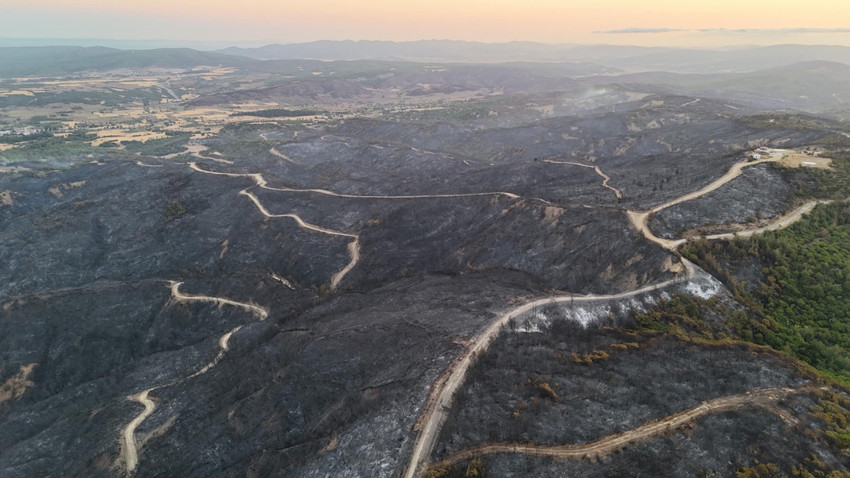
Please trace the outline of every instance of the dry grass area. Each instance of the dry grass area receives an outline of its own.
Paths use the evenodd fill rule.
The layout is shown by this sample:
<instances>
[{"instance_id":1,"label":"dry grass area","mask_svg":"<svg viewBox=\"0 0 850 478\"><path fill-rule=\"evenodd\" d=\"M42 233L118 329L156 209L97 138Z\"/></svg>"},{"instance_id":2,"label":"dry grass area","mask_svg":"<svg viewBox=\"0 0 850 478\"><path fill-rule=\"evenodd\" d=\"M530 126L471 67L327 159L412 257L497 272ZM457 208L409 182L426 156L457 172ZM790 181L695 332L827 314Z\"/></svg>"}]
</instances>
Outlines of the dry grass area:
<instances>
[{"instance_id":1,"label":"dry grass area","mask_svg":"<svg viewBox=\"0 0 850 478\"><path fill-rule=\"evenodd\" d=\"M115 128L113 129L101 130L96 132L98 138L90 142L94 146L99 146L106 142L113 141L117 143L131 141L137 141L144 142L155 139L161 139L167 136L163 133L147 131L130 131L126 128Z\"/></svg>"},{"instance_id":2,"label":"dry grass area","mask_svg":"<svg viewBox=\"0 0 850 478\"><path fill-rule=\"evenodd\" d=\"M141 99L123 102L120 106L108 105L106 101L92 102L55 103L27 106L13 106L0 108L0 123L12 124L29 121L33 117L46 117L52 122L69 120L84 123L93 128L105 127L114 128L118 125L137 126L143 117L159 124L158 128L169 126L173 123L180 123L171 128L182 131L195 132L195 123L224 123L231 112L231 108L211 111L183 110L182 105L174 102L170 90L167 94L162 85L176 89L184 100L199 97L194 90L197 81L214 81L235 73L237 69L209 66L179 72L166 68L149 68L141 70L123 69L93 73L85 73L66 78L53 78L25 77L9 79L0 90L0 97L19 96L37 97L42 94L77 92L83 97L88 93L109 95L113 93L149 89L159 90L163 97L161 102L152 101L149 109L142 104ZM93 142L95 146L109 140L140 140L153 139L152 136L139 137L126 135L120 131L115 138L103 139L103 133Z\"/></svg>"},{"instance_id":3,"label":"dry grass area","mask_svg":"<svg viewBox=\"0 0 850 478\"><path fill-rule=\"evenodd\" d=\"M40 91L79 89L90 89L93 87L114 87L118 86L144 88L153 86L163 78L157 77L137 77L125 78L104 76L100 78L58 79L22 78L14 79L19 83L36 83L43 87Z\"/></svg>"},{"instance_id":4,"label":"dry grass area","mask_svg":"<svg viewBox=\"0 0 850 478\"><path fill-rule=\"evenodd\" d=\"M206 67L197 67L192 70L193 73L200 73L200 78L205 80L210 81L214 80L222 76L232 74L238 71L236 68L230 67L219 67L210 69Z\"/></svg>"},{"instance_id":5,"label":"dry grass area","mask_svg":"<svg viewBox=\"0 0 850 478\"><path fill-rule=\"evenodd\" d=\"M17 95L26 96L34 96L34 93L32 91L24 90L7 90L3 91L0 91L0 96L13 96Z\"/></svg>"},{"instance_id":6,"label":"dry grass area","mask_svg":"<svg viewBox=\"0 0 850 478\"><path fill-rule=\"evenodd\" d=\"M299 106L280 101L247 100L241 103L206 106L190 105L188 100L202 96L208 86L205 82L219 82L242 89L266 86L267 74L242 74L237 69L207 66L179 72L161 68L129 69L85 73L64 78L14 78L7 81L0 90L0 98L14 95L32 97L33 105L19 105L14 102L0 109L0 129L49 128L54 137L79 139L81 134L93 135L83 140L91 146L124 149L124 143L135 141L143 142L165 138L167 133L190 134L195 141L217 134L225 127L233 123L260 124L276 124L282 121L312 124L325 121L328 114L344 118L356 116L377 117L384 115L387 107L396 112L441 110L447 108L434 103L467 101L484 96L488 91L433 92L419 97L407 98L403 104L398 104L400 91L375 91L374 97L359 100L318 102L323 113L296 117L276 118L253 117L233 114L270 109L287 109ZM41 95L74 92L65 102L40 102ZM150 98L144 100L134 92L152 89L162 99ZM0 153L26 144L18 145L0 144ZM204 151L191 146L187 152L199 155ZM548 113L553 106L545 104L540 107ZM181 101L174 101L174 95L179 95Z\"/></svg>"},{"instance_id":7,"label":"dry grass area","mask_svg":"<svg viewBox=\"0 0 850 478\"><path fill-rule=\"evenodd\" d=\"M19 372L4 382L0 387L0 404L20 398L34 384L30 379L36 363L21 365Z\"/></svg>"},{"instance_id":8,"label":"dry grass area","mask_svg":"<svg viewBox=\"0 0 850 478\"><path fill-rule=\"evenodd\" d=\"M826 157L810 155L796 151L790 150L776 150L774 155L779 154L780 158L778 162L780 165L788 167L811 167L821 169L831 169L832 160Z\"/></svg>"}]
</instances>

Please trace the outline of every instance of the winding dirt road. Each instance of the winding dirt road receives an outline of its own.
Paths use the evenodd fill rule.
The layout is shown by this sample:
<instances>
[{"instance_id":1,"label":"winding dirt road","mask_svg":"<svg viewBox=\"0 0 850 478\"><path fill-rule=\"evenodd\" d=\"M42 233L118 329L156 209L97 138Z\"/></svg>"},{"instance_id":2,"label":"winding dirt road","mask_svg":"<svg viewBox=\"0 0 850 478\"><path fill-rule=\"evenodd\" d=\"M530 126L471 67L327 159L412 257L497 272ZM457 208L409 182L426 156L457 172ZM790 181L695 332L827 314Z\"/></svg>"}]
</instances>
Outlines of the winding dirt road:
<instances>
[{"instance_id":1,"label":"winding dirt road","mask_svg":"<svg viewBox=\"0 0 850 478\"><path fill-rule=\"evenodd\" d=\"M200 173L230 177L243 177L252 179L258 187L271 191L301 193L313 193L343 198L362 199L406 200L415 199L453 198L491 196L505 196L512 199L520 199L518 195L507 192L493 192L423 195L356 195L337 193L322 189L303 189L271 187L261 173L230 173L213 171L202 168L195 162L190 162L188 167ZM295 220L300 227L316 232L332 235L346 237L354 239L348 246L350 262L330 279L330 290L335 290L341 281L356 265L361 258L360 249L359 234L343 232L308 223L296 214L292 213L282 214L271 214L255 194L246 189L238 193L249 198L263 215L270 218L289 218Z\"/></svg>"},{"instance_id":2,"label":"winding dirt road","mask_svg":"<svg viewBox=\"0 0 850 478\"><path fill-rule=\"evenodd\" d=\"M743 168L767 162L778 162L781 158L771 156L771 157L754 161L747 161L734 164L726 174L694 193L690 193L652 208L646 211L626 211L627 215L632 223L642 234L645 238L660 245L668 250L676 251L678 247L685 243L688 239L666 239L656 236L650 229L648 225L649 217L653 214L672 206L698 198L716 190L741 175ZM807 202L779 219L764 227L733 232L704 236L708 240L730 239L736 236L745 237L771 230L782 229L801 219L803 215L809 212L818 204L827 204L833 201L820 200Z\"/></svg>"},{"instance_id":3,"label":"winding dirt road","mask_svg":"<svg viewBox=\"0 0 850 478\"><path fill-rule=\"evenodd\" d=\"M330 229L308 223L294 213L280 214L273 214L269 212L255 195L247 190L242 190L239 194L249 197L264 216L271 218L289 218L294 220L301 228L312 231L330 235L352 238L354 240L348 244L348 250L350 261L347 265L333 276L330 281L330 286L331 290L335 290L340 282L356 265L360 259L360 248L359 235Z\"/></svg>"},{"instance_id":4,"label":"winding dirt road","mask_svg":"<svg viewBox=\"0 0 850 478\"><path fill-rule=\"evenodd\" d=\"M312 231L335 236L347 237L354 240L347 246L350 262L330 279L330 290L335 290L341 281L356 265L360 259L360 248L359 235L326 228L306 222L301 217L294 213L280 214L271 214L255 194L246 189L239 192L239 194L248 197L265 217L272 218L289 218L294 220L301 228ZM194 162L189 162L190 169L206 174L217 175L229 177L245 177L253 179L257 186L264 189L276 191L315 192L321 190L293 190L274 188L269 187L261 173L227 173L211 171L201 168ZM333 196L337 194L326 192Z\"/></svg>"},{"instance_id":5,"label":"winding dirt road","mask_svg":"<svg viewBox=\"0 0 850 478\"><path fill-rule=\"evenodd\" d=\"M240 325L222 335L218 342L220 351L213 360L197 371L187 377L150 388L139 393L128 397L129 400L142 404L145 409L138 415L121 431L121 457L125 464L128 473L132 473L138 465L138 451L141 446L135 436L135 432L139 425L145 421L156 409L155 403L149 396L152 392L196 377L206 373L218 364L229 350L229 341L233 334L243 327ZM246 311L257 317L262 321L268 317L268 310L254 304L238 302L226 298L206 296L197 296L182 294L179 289L181 282L169 281L169 287L171 291L173 300L183 302L197 301L202 302L210 302L220 306L227 305L233 306Z\"/></svg>"},{"instance_id":6,"label":"winding dirt road","mask_svg":"<svg viewBox=\"0 0 850 478\"><path fill-rule=\"evenodd\" d=\"M269 153L280 158L285 160L286 161L294 164L298 164L298 163L285 154L279 151L274 147L272 147L269 151Z\"/></svg>"},{"instance_id":7,"label":"winding dirt road","mask_svg":"<svg viewBox=\"0 0 850 478\"><path fill-rule=\"evenodd\" d=\"M169 281L170 290L174 299L181 302L211 302L221 306L228 305L240 308L253 314L261 320L265 320L268 316L268 310L255 304L234 301L226 298L183 294L179 289L183 282Z\"/></svg>"},{"instance_id":8,"label":"winding dirt road","mask_svg":"<svg viewBox=\"0 0 850 478\"><path fill-rule=\"evenodd\" d=\"M771 157L763 159L739 162L732 165L727 173L697 191L685 195L654 207L647 212L654 213L666 208L701 197L721 187L727 183L741 175L744 168L749 167L768 162L776 162L780 158Z\"/></svg>"},{"instance_id":9,"label":"winding dirt road","mask_svg":"<svg viewBox=\"0 0 850 478\"><path fill-rule=\"evenodd\" d=\"M219 346L220 350L217 356L212 361L202 368L186 378L187 380L201 375L207 372L216 366L229 350L229 341L232 335L240 330L242 327L241 325L236 327L220 337L219 342Z\"/></svg>"},{"instance_id":10,"label":"winding dirt road","mask_svg":"<svg viewBox=\"0 0 850 478\"><path fill-rule=\"evenodd\" d=\"M538 299L515 308L501 315L475 338L467 350L434 385L419 420L419 432L404 478L413 478L430 455L454 398L476 358L485 351L508 322L537 307L551 304L623 299L654 291L691 279L699 268L682 258L687 272L684 276L629 292L609 295L567 296ZM706 195L738 177L744 168L776 160L773 156L761 160L735 163L725 175L698 190L654 207L647 211L627 211L628 217L647 239L673 251L685 240L665 240L653 235L647 225L649 216L663 209ZM736 398L730 397L714 402L707 402L696 408L673 417L663 424L648 424L623 437L610 438L601 443L590 444L577 453L584 455L618 447L641 436L650 436L662 427L673 427L679 419L683 423L700 415L722 407L739 406L738 401L752 400L753 394ZM518 200L518 195L504 192L427 195L412 195L390 196L342 194L322 189L302 189L270 187L261 173L228 173L205 170L193 162L188 165L195 171L207 174L251 178L259 188L280 192L313 193L343 198L362 199L406 199L451 198L492 195L502 195ZM292 218L301 227L312 231L355 239L348 246L351 263L332 277L331 288L335 288L343 277L356 265L360 258L359 235L325 228L308 223L295 214L271 214L256 196L246 189L238 193L251 199L262 214L270 218ZM752 234L773 228L785 227L813 208L815 204L807 204L771 225L745 234ZM550 163L592 168L603 180L603 186L613 191L619 200L621 192L608 184L610 178L596 166L564 161L543 160ZM491 447L510 447L519 452L524 445L487 445ZM562 447L555 447L553 453L568 454ZM708 238L726 239L727 235L715 235ZM768 393L779 394L775 389Z\"/></svg>"},{"instance_id":11,"label":"winding dirt road","mask_svg":"<svg viewBox=\"0 0 850 478\"><path fill-rule=\"evenodd\" d=\"M705 236L705 239L716 240L732 239L736 237L748 237L768 231L782 229L800 220L804 214L810 212L819 204L828 204L834 202L830 200L822 200L818 201L812 201L805 203L779 219L766 226L758 228L745 230L729 233L716 234Z\"/></svg>"},{"instance_id":12,"label":"winding dirt road","mask_svg":"<svg viewBox=\"0 0 850 478\"><path fill-rule=\"evenodd\" d=\"M359 199L384 199L393 200L416 199L458 198L467 197L496 196L504 196L513 199L521 199L518 195L508 192L499 191L493 192L469 193L442 194L422 195L358 195L335 192L323 189L309 188L296 188L274 187L268 186L267 182L261 173L232 173L218 172L204 169L200 167L194 162L190 162L189 166L194 170L202 173L232 177L247 177L253 179L258 187L268 190L280 192L303 193L312 193L342 198Z\"/></svg>"},{"instance_id":13,"label":"winding dirt road","mask_svg":"<svg viewBox=\"0 0 850 478\"><path fill-rule=\"evenodd\" d=\"M132 472L138 464L138 444L135 437L135 431L138 426L154 412L155 406L154 402L147 396L157 388L151 388L130 397L128 398L132 401L138 402L144 406L144 410L129 423L124 429L122 433L122 453L128 472Z\"/></svg>"},{"instance_id":14,"label":"winding dirt road","mask_svg":"<svg viewBox=\"0 0 850 478\"><path fill-rule=\"evenodd\" d=\"M561 164L570 165L593 169L595 170L596 174L603 178L602 186L613 191L618 199L622 199L622 195L619 190L609 185L611 178L604 173L598 166L585 164L576 162L565 161L551 160L546 159L541 161L553 164Z\"/></svg>"},{"instance_id":15,"label":"winding dirt road","mask_svg":"<svg viewBox=\"0 0 850 478\"><path fill-rule=\"evenodd\" d=\"M489 454L504 453L516 453L561 459L587 459L606 456L630 444L669 432L705 415L756 407L761 407L776 413L775 404L793 394L811 391L811 386L797 389L787 388L775 388L758 390L742 394L723 397L703 402L697 406L658 420L651 421L634 429L605 437L596 441L580 445L542 446L526 444L499 443L482 445L462 450L428 466L429 469L453 465L459 462Z\"/></svg>"},{"instance_id":16,"label":"winding dirt road","mask_svg":"<svg viewBox=\"0 0 850 478\"><path fill-rule=\"evenodd\" d=\"M492 342L509 322L538 307L563 303L576 303L609 300L616 300L628 298L662 289L671 285L689 280L695 276L699 269L687 259L681 258L686 270L686 275L657 284L648 286L632 291L609 295L564 296L541 298L517 307L501 315L474 339L460 359L456 361L443 377L435 383L422 414L417 422L421 425L407 469L403 477L414 478L418 469L424 464L431 453L453 402L454 396L464 382L469 369L474 365L476 357L484 353Z\"/></svg>"}]
</instances>

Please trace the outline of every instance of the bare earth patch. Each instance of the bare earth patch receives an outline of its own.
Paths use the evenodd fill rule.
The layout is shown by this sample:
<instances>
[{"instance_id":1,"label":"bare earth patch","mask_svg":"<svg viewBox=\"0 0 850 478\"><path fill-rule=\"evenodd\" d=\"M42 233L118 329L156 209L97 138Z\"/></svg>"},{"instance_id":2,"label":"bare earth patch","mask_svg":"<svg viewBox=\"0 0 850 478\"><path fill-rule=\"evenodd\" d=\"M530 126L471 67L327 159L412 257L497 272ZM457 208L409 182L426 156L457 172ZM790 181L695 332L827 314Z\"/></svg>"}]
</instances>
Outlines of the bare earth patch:
<instances>
[{"instance_id":1,"label":"bare earth patch","mask_svg":"<svg viewBox=\"0 0 850 478\"><path fill-rule=\"evenodd\" d=\"M548 224L553 226L557 224L558 220L564 213L565 209L550 206L545 208L544 213L545 211L544 223Z\"/></svg>"},{"instance_id":2,"label":"bare earth patch","mask_svg":"<svg viewBox=\"0 0 850 478\"><path fill-rule=\"evenodd\" d=\"M795 151L785 151L778 162L783 166L790 167L809 167L821 169L832 169L831 166L832 160L829 158L818 156L812 156Z\"/></svg>"},{"instance_id":3,"label":"bare earth patch","mask_svg":"<svg viewBox=\"0 0 850 478\"><path fill-rule=\"evenodd\" d=\"M0 92L0 96L34 96L34 93L30 91L26 90L8 90Z\"/></svg>"},{"instance_id":4,"label":"bare earth patch","mask_svg":"<svg viewBox=\"0 0 850 478\"><path fill-rule=\"evenodd\" d=\"M53 186L48 189L48 192L58 199L64 198L64 191L71 189L75 189L83 187L86 183L86 181L77 181L79 182L65 183Z\"/></svg>"},{"instance_id":5,"label":"bare earth patch","mask_svg":"<svg viewBox=\"0 0 850 478\"><path fill-rule=\"evenodd\" d=\"M35 384L30 379L33 371L37 363L30 363L32 364L21 365L19 372L7 380L0 388L0 404L10 401L19 399L26 391Z\"/></svg>"},{"instance_id":6,"label":"bare earth patch","mask_svg":"<svg viewBox=\"0 0 850 478\"><path fill-rule=\"evenodd\" d=\"M166 137L165 133L160 133L148 131L130 131L127 129L119 128L97 131L98 138L91 142L91 146L99 146L106 142L113 141L117 143L123 142L134 141L146 142L146 141L154 139L161 139Z\"/></svg>"}]
</instances>

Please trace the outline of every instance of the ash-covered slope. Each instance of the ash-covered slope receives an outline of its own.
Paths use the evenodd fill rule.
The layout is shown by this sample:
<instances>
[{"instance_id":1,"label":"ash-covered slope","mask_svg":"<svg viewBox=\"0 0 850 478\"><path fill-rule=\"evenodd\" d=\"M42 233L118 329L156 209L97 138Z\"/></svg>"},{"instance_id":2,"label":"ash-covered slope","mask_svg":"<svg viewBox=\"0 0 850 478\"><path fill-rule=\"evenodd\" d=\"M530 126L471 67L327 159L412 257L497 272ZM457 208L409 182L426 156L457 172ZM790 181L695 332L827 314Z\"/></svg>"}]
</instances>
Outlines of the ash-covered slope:
<instances>
[{"instance_id":1,"label":"ash-covered slope","mask_svg":"<svg viewBox=\"0 0 850 478\"><path fill-rule=\"evenodd\" d=\"M559 286L587 290L617 290L672 275L660 266L669 255L628 230L624 215L576 206L556 207L531 197L491 196L369 200L258 189L250 178L208 174L191 169L187 163L143 158L139 162L123 161L26 171L5 176L0 189L11 199L2 208L2 319L0 323L0 382L14 385L15 394L1 403L0 467L7 476L121 475L127 464L127 432L136 442L139 477L178 472L184 476L243 475L249 468L298 475L351 469L346 457L356 454L389 460L387 471L400 467L411 439L408 431L427 395L423 392L459 351L452 338L469 339L512 299ZM361 257L339 283L344 295L328 294L330 279L351 262L350 237L326 233L324 229L358 235ZM552 169L572 189L605 192L594 173ZM480 189L512 187L523 181L500 182L501 174L477 174ZM155 408L131 430L126 429L145 408L132 397L146 390ZM236 168L273 177L261 160ZM645 255L627 268L617 264L640 251ZM269 311L265 321L247 308L250 303ZM374 463L365 460L355 468L367 474ZM258 203L240 192L249 187ZM588 249L606 261L589 260ZM621 242L599 239L614 233ZM271 455L261 450L285 450Z\"/></svg>"},{"instance_id":2,"label":"ash-covered slope","mask_svg":"<svg viewBox=\"0 0 850 478\"><path fill-rule=\"evenodd\" d=\"M757 144L801 146L829 135L821 123L797 127L726 114L722 103L676 97L654 97L577 117L557 118L506 128L475 124L349 120L325 126L229 127L204 142L209 155L85 162L57 169L36 162L0 176L0 359L0 474L7 476L122 476L130 469L138 476L243 476L247 474L297 476L394 476L405 466L416 436L411 427L426 403L430 387L479 332L508 308L559 289L579 294L629 291L675 277L673 255L645 238L629 223L624 208L641 208L692 191L724 173L742 151Z\"/></svg>"}]
</instances>

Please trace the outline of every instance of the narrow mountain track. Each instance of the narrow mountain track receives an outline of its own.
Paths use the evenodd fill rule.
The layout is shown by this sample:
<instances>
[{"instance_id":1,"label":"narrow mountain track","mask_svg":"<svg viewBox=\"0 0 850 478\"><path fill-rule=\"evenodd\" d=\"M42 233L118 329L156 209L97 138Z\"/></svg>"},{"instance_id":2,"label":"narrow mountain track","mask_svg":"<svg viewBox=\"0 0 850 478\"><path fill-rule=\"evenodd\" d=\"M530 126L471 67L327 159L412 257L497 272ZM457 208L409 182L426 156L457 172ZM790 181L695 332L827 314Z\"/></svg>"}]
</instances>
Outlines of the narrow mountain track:
<instances>
[{"instance_id":1,"label":"narrow mountain track","mask_svg":"<svg viewBox=\"0 0 850 478\"><path fill-rule=\"evenodd\" d=\"M454 397L464 382L470 368L474 365L476 357L486 352L490 345L509 322L536 308L548 305L567 303L576 303L624 299L659 290L675 284L687 281L694 277L699 270L696 266L682 258L687 273L683 276L628 292L608 295L590 295L578 296L572 295L541 298L521 305L501 315L472 340L466 351L433 387L419 420L419 432L404 478L413 478L430 455L453 403Z\"/></svg>"},{"instance_id":2,"label":"narrow mountain track","mask_svg":"<svg viewBox=\"0 0 850 478\"><path fill-rule=\"evenodd\" d=\"M501 191L472 193L436 194L414 195L357 195L353 194L339 193L323 189L311 188L297 188L275 187L269 186L267 181L261 173L229 173L213 171L202 168L195 162L190 162L189 165L195 171L207 174L227 176L230 177L245 177L253 179L258 187L272 191L294 193L312 193L342 198L357 199L373 199L402 200L425 199L454 198L492 196L504 196L513 199L520 199L519 195L513 193Z\"/></svg>"},{"instance_id":3,"label":"narrow mountain track","mask_svg":"<svg viewBox=\"0 0 850 478\"><path fill-rule=\"evenodd\" d=\"M156 390L156 388L151 388L129 397L129 400L142 404L144 408L142 412L133 419L124 429L122 433L122 442L121 453L128 472L132 472L138 466L138 444L135 437L135 429L155 411L155 404L148 396L150 392Z\"/></svg>"},{"instance_id":4,"label":"narrow mountain track","mask_svg":"<svg viewBox=\"0 0 850 478\"><path fill-rule=\"evenodd\" d=\"M718 189L741 175L744 168L751 167L760 164L779 161L778 158L771 157L762 159L750 161L743 161L733 164L727 172L723 175L697 191L689 193L651 208L648 212L654 213L672 206L698 198Z\"/></svg>"},{"instance_id":5,"label":"narrow mountain track","mask_svg":"<svg viewBox=\"0 0 850 478\"><path fill-rule=\"evenodd\" d=\"M229 350L229 342L232 336L243 327L240 325L232 329L220 337L218 342L219 352L211 361L195 372L181 379L176 380L154 387L149 388L137 394L128 397L128 400L141 404L144 408L133 420L124 427L121 433L121 458L124 463L128 474L132 474L138 465L139 461L138 453L142 445L136 438L136 430L156 409L156 404L149 395L157 390L184 382L209 372L221 361ZM172 300L179 302L207 302L222 306L232 306L250 313L262 321L268 317L268 310L254 304L234 301L228 298L185 294L179 290L181 282L169 281L168 285L172 294Z\"/></svg>"},{"instance_id":6,"label":"narrow mountain track","mask_svg":"<svg viewBox=\"0 0 850 478\"><path fill-rule=\"evenodd\" d=\"M795 209L773 222L765 226L753 229L749 229L730 233L724 233L705 236L705 239L714 240L721 240L732 239L736 237L748 237L768 231L782 229L802 219L803 215L810 212L819 204L828 204L834 202L830 200L822 200L818 201L811 201L804 204Z\"/></svg>"},{"instance_id":7,"label":"narrow mountain track","mask_svg":"<svg viewBox=\"0 0 850 478\"><path fill-rule=\"evenodd\" d=\"M299 164L287 155L281 152L274 147L272 147L269 151L269 153L282 159L286 161L295 164Z\"/></svg>"},{"instance_id":8,"label":"narrow mountain track","mask_svg":"<svg viewBox=\"0 0 850 478\"><path fill-rule=\"evenodd\" d=\"M354 268L361 259L359 235L352 233L329 229L306 222L299 216L293 213L279 214L273 214L268 211L256 195L247 190L243 190L238 194L246 196L250 199L264 216L270 218L289 218L294 220L299 227L311 231L334 236L346 237L354 240L347 247L349 253L350 261L345 267L333 275L330 280L330 286L331 290L335 290L343 278Z\"/></svg>"},{"instance_id":9,"label":"narrow mountain track","mask_svg":"<svg viewBox=\"0 0 850 478\"><path fill-rule=\"evenodd\" d=\"M783 411L777 408L777 403L791 395L811 392L811 387L795 388L774 388L757 390L741 394L723 397L705 401L694 407L657 420L650 421L637 428L605 437L590 443L578 445L545 446L515 443L495 443L476 446L455 453L440 461L430 464L426 469L435 469L453 465L463 461L491 454L506 453L522 454L559 459L590 459L607 456L630 444L665 434L707 415L758 407L780 415Z\"/></svg>"},{"instance_id":10,"label":"narrow mountain track","mask_svg":"<svg viewBox=\"0 0 850 478\"><path fill-rule=\"evenodd\" d=\"M570 165L582 167L592 169L596 172L596 174L603 178L602 186L614 192L618 200L622 199L622 195L620 191L612 186L609 185L611 178L607 175L597 166L593 165L589 165L577 162L553 160L546 159L541 161L552 164L557 164Z\"/></svg>"},{"instance_id":11,"label":"narrow mountain track","mask_svg":"<svg viewBox=\"0 0 850 478\"><path fill-rule=\"evenodd\" d=\"M669 207L701 197L721 187L741 175L744 168L767 162L774 162L780 159L772 157L760 160L735 163L726 174L699 190L659 205L645 211L626 211L627 215L631 222L645 238L667 249L675 252L688 239L666 239L656 236L648 226L650 216ZM811 211L817 204L828 204L834 201L822 200L807 202L766 226L729 233L716 234L704 236L705 239L714 240L732 239L736 236L746 237L772 230L782 229L802 219L803 215Z\"/></svg>"},{"instance_id":12,"label":"narrow mountain track","mask_svg":"<svg viewBox=\"0 0 850 478\"><path fill-rule=\"evenodd\" d=\"M215 297L199 295L191 295L185 294L180 291L181 282L169 281L169 285L172 293L173 299L180 302L211 302L220 306L227 305L233 306L244 310L251 313L262 320L268 318L268 310L255 304L239 302L230 299L219 297Z\"/></svg>"}]
</instances>

